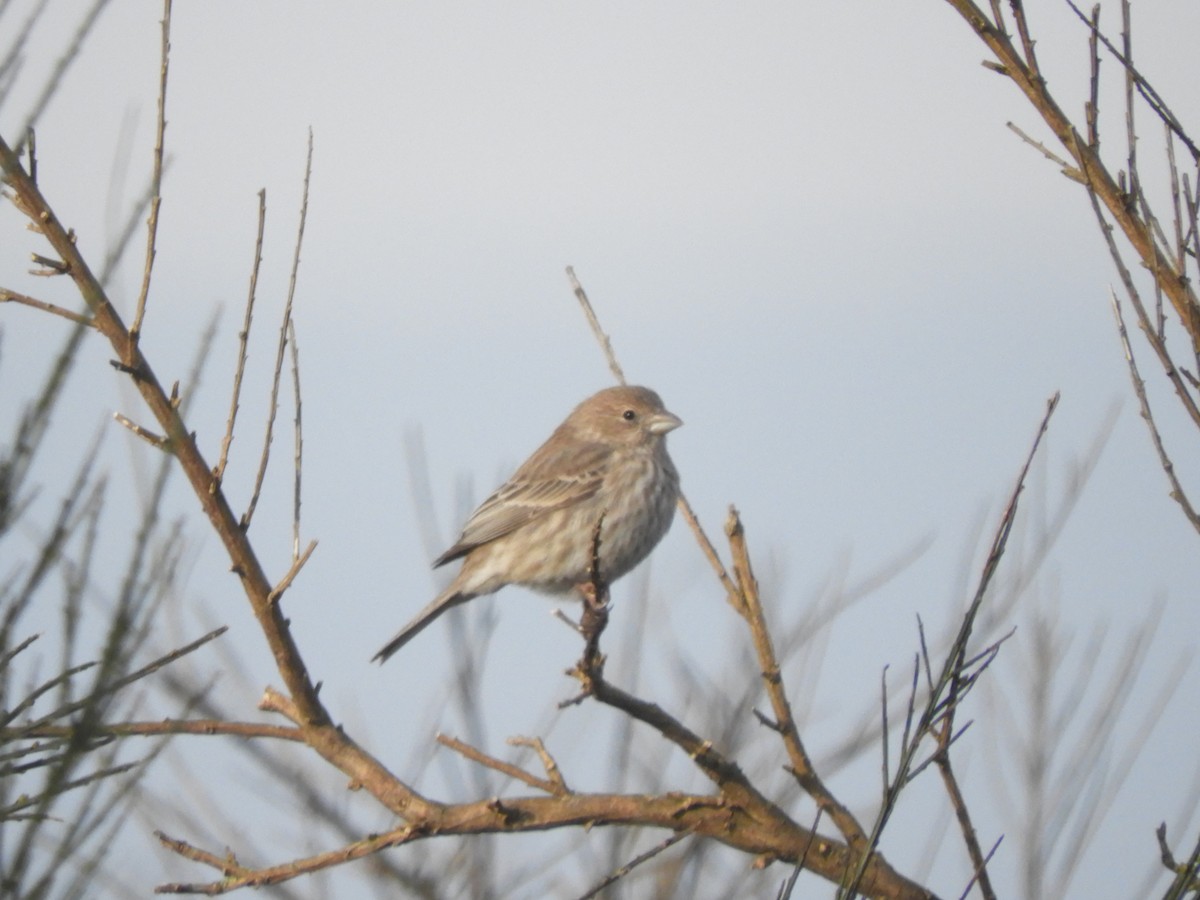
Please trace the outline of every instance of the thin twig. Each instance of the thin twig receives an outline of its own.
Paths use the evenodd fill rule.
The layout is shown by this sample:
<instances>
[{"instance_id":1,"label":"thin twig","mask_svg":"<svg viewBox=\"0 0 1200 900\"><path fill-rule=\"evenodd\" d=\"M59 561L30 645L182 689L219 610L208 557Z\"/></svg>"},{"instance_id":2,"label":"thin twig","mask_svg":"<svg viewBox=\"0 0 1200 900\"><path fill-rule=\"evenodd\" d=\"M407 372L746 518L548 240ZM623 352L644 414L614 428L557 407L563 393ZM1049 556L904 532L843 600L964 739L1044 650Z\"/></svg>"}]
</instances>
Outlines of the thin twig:
<instances>
[{"instance_id":1,"label":"thin twig","mask_svg":"<svg viewBox=\"0 0 1200 900\"><path fill-rule=\"evenodd\" d=\"M1022 45L1025 57L1025 63L1030 73L1036 81L1042 81L1035 53L1035 42L1032 37L1029 29L1025 13L1023 0L1010 0L1010 5Z\"/></svg>"},{"instance_id":2,"label":"thin twig","mask_svg":"<svg viewBox=\"0 0 1200 900\"><path fill-rule=\"evenodd\" d=\"M0 303L7 302L12 302L27 306L56 315L81 325L94 328L95 324L89 316L77 313L55 305L6 288L0 288Z\"/></svg>"},{"instance_id":3,"label":"thin twig","mask_svg":"<svg viewBox=\"0 0 1200 900\"><path fill-rule=\"evenodd\" d=\"M287 298L281 323L269 405L268 417L261 458L250 502L241 520L243 530L248 529L260 496L270 455L274 424L278 408L278 396L293 306L307 213L312 166L313 146L313 136L310 128L300 213Z\"/></svg>"},{"instance_id":4,"label":"thin twig","mask_svg":"<svg viewBox=\"0 0 1200 900\"><path fill-rule=\"evenodd\" d=\"M962 732L951 735L952 720L948 717L942 724L939 739L939 751L936 757L936 762L957 820L973 866L973 875L967 890L969 891L971 884L978 883L980 891L985 900L997 900L987 869L987 864L1002 838L998 839L986 856L979 845L977 832L971 818L966 800L952 766L949 751L952 744L957 741Z\"/></svg>"},{"instance_id":5,"label":"thin twig","mask_svg":"<svg viewBox=\"0 0 1200 900\"><path fill-rule=\"evenodd\" d=\"M1187 259L1187 241L1181 199L1180 176L1177 165L1174 147L1175 142L1169 128L1166 128L1165 141L1167 155L1169 184L1171 193L1176 256L1176 265L1179 271L1186 271ZM1159 322L1159 333L1161 338L1163 330L1163 324Z\"/></svg>"},{"instance_id":6,"label":"thin twig","mask_svg":"<svg viewBox=\"0 0 1200 900\"><path fill-rule=\"evenodd\" d=\"M36 253L31 253L31 261L42 268L30 270L30 274L40 277L54 277L71 273L70 267L66 262Z\"/></svg>"},{"instance_id":7,"label":"thin twig","mask_svg":"<svg viewBox=\"0 0 1200 900\"><path fill-rule=\"evenodd\" d=\"M546 748L542 739L537 737L532 738L520 736L515 736L508 739L509 745L527 747L532 749L536 752L540 759L549 781L560 788L563 793L571 793L567 784L556 761Z\"/></svg>"},{"instance_id":8,"label":"thin twig","mask_svg":"<svg viewBox=\"0 0 1200 900\"><path fill-rule=\"evenodd\" d=\"M618 383L622 385L627 383L622 369L617 360L608 336L603 330L585 291L575 274L573 267L567 266L566 273L571 283L575 295L578 300L595 337L600 344L611 372Z\"/></svg>"},{"instance_id":9,"label":"thin twig","mask_svg":"<svg viewBox=\"0 0 1200 900\"><path fill-rule=\"evenodd\" d=\"M48 796L56 796L103 780L126 772L136 767L138 763L134 762L105 768L92 772L85 776L56 784L48 791L32 795L21 794L9 805L0 807L0 821L7 820L22 810L42 804Z\"/></svg>"},{"instance_id":10,"label":"thin twig","mask_svg":"<svg viewBox=\"0 0 1200 900\"><path fill-rule=\"evenodd\" d=\"M1001 0L989 0L992 13L994 26L1003 33L1007 34L1007 26L1003 14L1003 10Z\"/></svg>"},{"instance_id":11,"label":"thin twig","mask_svg":"<svg viewBox=\"0 0 1200 900\"><path fill-rule=\"evenodd\" d=\"M300 379L299 354L294 319L289 319L288 323L295 416L294 421L293 547L293 559L299 559L301 503L302 453L303 448L302 427L302 405Z\"/></svg>"},{"instance_id":12,"label":"thin twig","mask_svg":"<svg viewBox=\"0 0 1200 900\"><path fill-rule=\"evenodd\" d=\"M999 848L1004 839L1002 834L994 843L987 853L983 858L983 865L977 868L960 896L960 900L966 900L975 882L986 875L986 864L990 862L995 853Z\"/></svg>"},{"instance_id":13,"label":"thin twig","mask_svg":"<svg viewBox=\"0 0 1200 900\"><path fill-rule=\"evenodd\" d=\"M218 719L166 719L158 721L103 723L88 726L88 737L158 736L184 734L203 736L230 735L249 738L269 738L300 742L304 740L302 732L298 728L254 722L234 722ZM16 726L0 729L0 741L7 742L15 740L72 738L79 732L76 725L45 725L35 727Z\"/></svg>"},{"instance_id":14,"label":"thin twig","mask_svg":"<svg viewBox=\"0 0 1200 900\"><path fill-rule=\"evenodd\" d=\"M1082 184L1087 182L1080 170L1052 151L1042 142L1033 138L1013 122L1009 121L1006 126L1027 144L1037 150L1046 158L1060 167L1062 174L1072 180Z\"/></svg>"},{"instance_id":15,"label":"thin twig","mask_svg":"<svg viewBox=\"0 0 1200 900\"><path fill-rule=\"evenodd\" d=\"M220 856L159 832L154 833L163 845L181 856L217 869L224 877L219 881L207 883L170 883L155 887L155 893L220 895L243 887L275 885L297 877L368 856L386 849L404 844L420 834L419 830L405 826L382 834L367 837L341 848L277 866L260 869L253 869L240 864L231 853Z\"/></svg>"},{"instance_id":16,"label":"thin twig","mask_svg":"<svg viewBox=\"0 0 1200 900\"><path fill-rule=\"evenodd\" d=\"M1099 101L1100 59L1097 38L1100 7L1098 3L1093 9L1093 29L1089 42L1090 78L1089 82L1090 88L1089 99L1085 106L1085 114L1087 129L1087 138L1088 144L1094 152L1098 152L1100 144L1099 133Z\"/></svg>"},{"instance_id":17,"label":"thin twig","mask_svg":"<svg viewBox=\"0 0 1200 900\"><path fill-rule=\"evenodd\" d=\"M653 847L624 864L583 894L579 896L578 900L592 900L613 884L630 873L638 866L650 860L691 835L689 831L681 831L671 835Z\"/></svg>"},{"instance_id":18,"label":"thin twig","mask_svg":"<svg viewBox=\"0 0 1200 900\"><path fill-rule=\"evenodd\" d=\"M1144 380L1140 374L1129 339L1120 303L1115 292L1111 290L1111 301L1133 388L1138 401L1142 417L1146 424L1162 468L1171 486L1170 495L1176 502L1193 528L1200 532L1200 517L1192 505L1176 474L1174 465L1167 452L1150 407ZM1145 333L1149 324L1144 307L1137 305L1137 311ZM1153 335L1146 334L1152 345L1156 344Z\"/></svg>"},{"instance_id":19,"label":"thin twig","mask_svg":"<svg viewBox=\"0 0 1200 900\"><path fill-rule=\"evenodd\" d=\"M230 409L226 424L226 430L222 441L218 462L213 472L215 485L221 483L228 460L229 449L234 435L234 427L239 408L239 401L244 372L248 354L248 342L250 331L258 277L261 266L266 213L265 188L258 192L259 199L256 240L247 300L245 307L243 326L239 334L239 348L233 383L233 389Z\"/></svg>"},{"instance_id":20,"label":"thin twig","mask_svg":"<svg viewBox=\"0 0 1200 900\"><path fill-rule=\"evenodd\" d=\"M1139 315L1143 333L1159 358L1180 402L1196 426L1200 429L1200 409L1188 389L1164 342L1158 338L1158 330L1151 325L1142 303L1131 273L1126 265L1113 236L1113 229L1105 217L1098 198L1093 191L1089 191L1095 217L1124 288Z\"/></svg>"},{"instance_id":21,"label":"thin twig","mask_svg":"<svg viewBox=\"0 0 1200 900\"><path fill-rule=\"evenodd\" d=\"M1176 876L1162 900L1182 900L1186 895L1200 891L1200 838L1188 861L1182 864L1177 863L1168 843L1166 823L1162 822L1155 831L1160 850L1160 857L1164 866Z\"/></svg>"},{"instance_id":22,"label":"thin twig","mask_svg":"<svg viewBox=\"0 0 1200 900\"><path fill-rule=\"evenodd\" d=\"M540 778L522 769L518 766L500 760L454 737L441 733L435 735L438 743L481 765L499 772L553 796L565 796L569 793L561 781L554 781Z\"/></svg>"},{"instance_id":23,"label":"thin twig","mask_svg":"<svg viewBox=\"0 0 1200 900\"><path fill-rule=\"evenodd\" d=\"M277 603L284 593L290 586L317 547L318 540L311 540L303 553L293 558L293 562L288 571L272 590L269 596L270 603Z\"/></svg>"},{"instance_id":24,"label":"thin twig","mask_svg":"<svg viewBox=\"0 0 1200 900\"><path fill-rule=\"evenodd\" d=\"M725 590L729 601L736 606L737 600L737 590L713 544L706 533L682 491L679 496L677 507ZM619 384L626 384L625 376L618 362L609 337L604 331L586 294L572 267L568 267L566 271L585 316L614 376Z\"/></svg>"},{"instance_id":25,"label":"thin twig","mask_svg":"<svg viewBox=\"0 0 1200 900\"><path fill-rule=\"evenodd\" d=\"M885 665L881 672L881 747L882 791L887 792L890 776L889 743L890 738L888 710L889 706L888 699L887 674L890 667Z\"/></svg>"},{"instance_id":26,"label":"thin twig","mask_svg":"<svg viewBox=\"0 0 1200 900\"><path fill-rule=\"evenodd\" d=\"M855 897L863 876L865 861L870 859L894 810L901 791L910 782L919 748L926 736L930 735L961 696L961 692L970 682L964 669L967 648L975 622L1006 549L1028 473L1059 401L1059 394L1055 393L1047 402L1047 407L994 536L973 597L962 617L958 632L949 650L937 680L933 681L926 705L908 740L902 745L896 772L883 800L870 834L866 852L860 856L859 868L846 891L838 894L849 898ZM928 658L921 627L922 653ZM910 696L910 717L916 699ZM906 739L910 729L906 723Z\"/></svg>"},{"instance_id":27,"label":"thin twig","mask_svg":"<svg viewBox=\"0 0 1200 900\"><path fill-rule=\"evenodd\" d=\"M164 139L166 124L165 112L170 50L170 25L172 0L164 0L162 23L160 78L157 105L157 122L149 216L147 222L147 247L141 288L138 295L135 315L129 330L130 352L125 360L127 364L132 364L132 350L139 340L144 318L156 253L157 228L162 198L161 193L163 169Z\"/></svg>"},{"instance_id":28,"label":"thin twig","mask_svg":"<svg viewBox=\"0 0 1200 900\"><path fill-rule=\"evenodd\" d=\"M1142 217L1118 178L1114 177L1098 154L1089 147L1085 138L1049 92L1045 81L1023 63L1019 52L1005 34L992 27L975 0L946 0L963 18L1001 64L1071 157L1088 185L1101 199L1108 213L1119 226L1171 303L1189 336L1195 351L1200 357L1200 301L1191 282L1183 278L1156 239L1153 226ZM1147 90L1141 90L1145 80L1139 79L1139 90L1162 115L1166 113L1165 107L1155 104Z\"/></svg>"},{"instance_id":29,"label":"thin twig","mask_svg":"<svg viewBox=\"0 0 1200 900\"><path fill-rule=\"evenodd\" d=\"M68 683L77 675L95 667L96 662L92 661L75 665L65 669L33 689L16 705L0 714L0 718L4 725L16 720L35 705L37 700L55 688ZM40 722L49 721L59 717L56 711L48 716L43 716Z\"/></svg>"},{"instance_id":30,"label":"thin twig","mask_svg":"<svg viewBox=\"0 0 1200 900\"><path fill-rule=\"evenodd\" d=\"M22 640L15 646L0 653L0 671L4 671L19 654L25 650L40 638L41 634L32 634Z\"/></svg>"},{"instance_id":31,"label":"thin twig","mask_svg":"<svg viewBox=\"0 0 1200 900\"><path fill-rule=\"evenodd\" d=\"M116 421L157 449L164 450L169 450L169 441L166 437L157 434L135 423L122 413L114 411L113 416Z\"/></svg>"},{"instance_id":32,"label":"thin twig","mask_svg":"<svg viewBox=\"0 0 1200 900\"><path fill-rule=\"evenodd\" d=\"M691 530L693 535L726 593L727 600L736 608L738 601L738 593L737 588L729 574L716 549L703 528L686 497L681 490L678 502L678 510Z\"/></svg>"},{"instance_id":33,"label":"thin twig","mask_svg":"<svg viewBox=\"0 0 1200 900\"><path fill-rule=\"evenodd\" d=\"M1132 38L1128 0L1122 0L1121 8L1122 14L1122 37L1124 53L1123 58L1126 63L1124 84L1125 90L1127 156L1128 191L1131 197L1139 197L1141 192L1137 158L1137 139L1135 121L1134 86L1135 82L1134 71L1132 67ZM1097 13L1093 18L1092 36L1093 41L1099 33Z\"/></svg>"},{"instance_id":34,"label":"thin twig","mask_svg":"<svg viewBox=\"0 0 1200 900\"><path fill-rule=\"evenodd\" d=\"M1096 33L1099 39L1114 57L1130 72L1139 92L1151 108L1188 149L1194 160L1200 162L1200 148L1190 139L1182 125L1146 78L1140 74L1129 59L1097 28ZM1091 28L1095 28L1093 21L1071 0L1066 0L1067 5L1084 24Z\"/></svg>"},{"instance_id":35,"label":"thin twig","mask_svg":"<svg viewBox=\"0 0 1200 900\"><path fill-rule=\"evenodd\" d=\"M775 900L789 900L800 875L805 869L808 856L813 847L814 842L810 841L804 852L793 867L787 879L782 884ZM818 807L810 831L814 836L818 834L821 820L825 812Z\"/></svg>"},{"instance_id":36,"label":"thin twig","mask_svg":"<svg viewBox=\"0 0 1200 900\"><path fill-rule=\"evenodd\" d=\"M777 730L782 737L790 764L789 770L803 789L832 820L853 851L859 852L866 843L866 835L856 818L828 789L818 774L804 745L783 684L782 677L751 564L743 526L735 508L731 506L725 527L730 546L739 597L738 609L749 628L764 687L771 703Z\"/></svg>"},{"instance_id":37,"label":"thin twig","mask_svg":"<svg viewBox=\"0 0 1200 900\"><path fill-rule=\"evenodd\" d=\"M159 657L143 667L98 687L82 699L63 705L44 716L22 726L26 729L34 729L48 724L53 720L69 716L84 709L101 697L115 694L128 685L137 681L192 652L225 633L228 627L222 626L209 632L196 640Z\"/></svg>"},{"instance_id":38,"label":"thin twig","mask_svg":"<svg viewBox=\"0 0 1200 900\"><path fill-rule=\"evenodd\" d=\"M213 472L184 421L175 402L167 395L141 350L136 349L133 384L172 443L172 452L227 553L266 641L310 747L355 782L364 786L389 810L412 821L437 815L444 807L410 789L333 724L300 653L288 621L277 605L268 601L273 586L222 490L214 484ZM94 317L98 329L119 356L128 349L128 330L99 280L78 249L74 234L64 227L36 185L30 181L17 154L0 137L0 168L18 208L24 210L57 255L68 264L70 275Z\"/></svg>"}]
</instances>

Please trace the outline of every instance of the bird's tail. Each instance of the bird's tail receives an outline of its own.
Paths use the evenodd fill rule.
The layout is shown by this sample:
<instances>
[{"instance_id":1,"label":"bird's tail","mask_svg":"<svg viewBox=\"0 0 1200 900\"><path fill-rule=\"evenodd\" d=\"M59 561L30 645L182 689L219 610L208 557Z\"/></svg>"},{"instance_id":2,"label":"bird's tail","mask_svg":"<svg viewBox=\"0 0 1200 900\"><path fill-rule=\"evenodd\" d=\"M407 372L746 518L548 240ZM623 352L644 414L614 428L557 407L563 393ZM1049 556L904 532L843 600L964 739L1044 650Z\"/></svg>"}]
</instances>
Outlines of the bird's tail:
<instances>
[{"instance_id":1,"label":"bird's tail","mask_svg":"<svg viewBox=\"0 0 1200 900\"><path fill-rule=\"evenodd\" d=\"M382 664L421 631L447 610L472 598L474 595L451 588L438 596L424 608L406 625L372 658L372 662L377 660Z\"/></svg>"}]
</instances>

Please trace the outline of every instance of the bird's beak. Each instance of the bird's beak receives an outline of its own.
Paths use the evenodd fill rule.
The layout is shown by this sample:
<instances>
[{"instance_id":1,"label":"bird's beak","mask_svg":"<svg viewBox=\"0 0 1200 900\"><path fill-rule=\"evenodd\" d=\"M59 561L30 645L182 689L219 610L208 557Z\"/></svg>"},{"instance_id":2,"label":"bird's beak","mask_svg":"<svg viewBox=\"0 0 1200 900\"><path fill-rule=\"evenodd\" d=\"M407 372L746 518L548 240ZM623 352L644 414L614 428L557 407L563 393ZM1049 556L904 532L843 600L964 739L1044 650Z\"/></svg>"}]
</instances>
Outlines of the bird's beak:
<instances>
[{"instance_id":1,"label":"bird's beak","mask_svg":"<svg viewBox=\"0 0 1200 900\"><path fill-rule=\"evenodd\" d=\"M649 421L646 426L649 431L654 434L659 435L665 434L679 427L683 424L682 420L670 412L665 411L654 415Z\"/></svg>"}]
</instances>

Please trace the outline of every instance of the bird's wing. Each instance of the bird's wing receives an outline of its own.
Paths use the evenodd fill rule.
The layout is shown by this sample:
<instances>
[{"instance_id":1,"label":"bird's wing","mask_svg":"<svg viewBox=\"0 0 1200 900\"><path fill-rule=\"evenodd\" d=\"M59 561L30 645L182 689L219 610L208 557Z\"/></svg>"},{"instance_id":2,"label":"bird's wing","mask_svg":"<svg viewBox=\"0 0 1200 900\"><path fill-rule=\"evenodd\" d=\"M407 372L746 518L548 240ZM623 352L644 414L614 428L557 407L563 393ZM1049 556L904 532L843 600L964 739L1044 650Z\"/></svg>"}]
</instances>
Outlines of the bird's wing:
<instances>
[{"instance_id":1,"label":"bird's wing","mask_svg":"<svg viewBox=\"0 0 1200 900\"><path fill-rule=\"evenodd\" d=\"M476 547L504 536L550 512L570 506L592 497L601 486L612 451L608 446L599 443L575 444L564 447L548 441L512 477L481 504L467 521L457 542L434 562L435 567L463 556Z\"/></svg>"}]
</instances>

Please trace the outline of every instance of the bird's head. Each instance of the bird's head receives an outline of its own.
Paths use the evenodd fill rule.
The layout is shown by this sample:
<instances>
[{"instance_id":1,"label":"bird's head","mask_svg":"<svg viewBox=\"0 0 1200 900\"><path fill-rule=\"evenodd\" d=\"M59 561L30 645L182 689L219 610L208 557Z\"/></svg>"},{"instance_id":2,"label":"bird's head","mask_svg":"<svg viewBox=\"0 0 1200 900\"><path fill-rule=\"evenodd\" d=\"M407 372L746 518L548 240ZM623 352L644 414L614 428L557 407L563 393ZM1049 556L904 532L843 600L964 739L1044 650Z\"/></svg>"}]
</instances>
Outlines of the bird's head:
<instances>
[{"instance_id":1,"label":"bird's head","mask_svg":"<svg viewBox=\"0 0 1200 900\"><path fill-rule=\"evenodd\" d=\"M656 444L669 432L682 425L682 420L667 410L658 394L650 389L638 386L620 386L603 390L582 401L571 414L567 421L582 439L624 446L644 446Z\"/></svg>"}]
</instances>

